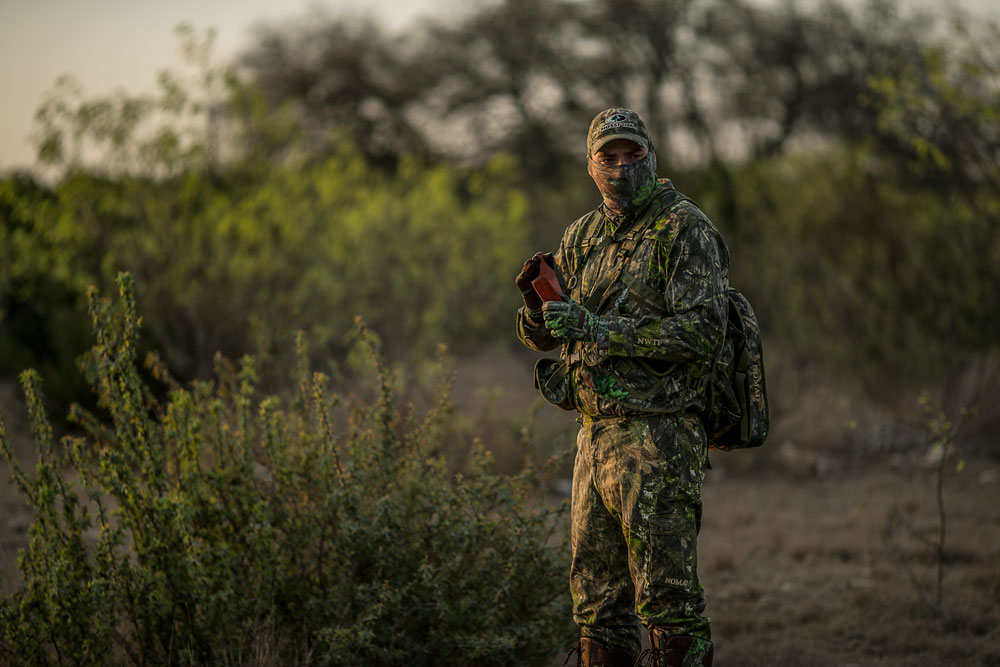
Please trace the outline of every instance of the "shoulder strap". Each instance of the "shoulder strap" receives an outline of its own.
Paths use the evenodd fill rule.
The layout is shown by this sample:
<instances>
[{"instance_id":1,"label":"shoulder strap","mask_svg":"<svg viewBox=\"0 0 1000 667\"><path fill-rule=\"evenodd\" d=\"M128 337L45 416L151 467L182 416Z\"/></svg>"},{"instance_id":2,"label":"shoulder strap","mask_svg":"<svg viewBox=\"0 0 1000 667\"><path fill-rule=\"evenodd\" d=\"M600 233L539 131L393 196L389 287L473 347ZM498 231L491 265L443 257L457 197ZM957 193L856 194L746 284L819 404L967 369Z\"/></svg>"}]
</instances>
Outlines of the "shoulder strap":
<instances>
[{"instance_id":1,"label":"shoulder strap","mask_svg":"<svg viewBox=\"0 0 1000 667\"><path fill-rule=\"evenodd\" d=\"M599 314L607 298L610 294L612 286L622 274L629 258L643 238L644 227L637 225L629 229L616 232L614 236L605 238L607 242L598 247L604 246L616 241L620 243L615 260L615 270L606 274L593 288L582 305L592 312Z\"/></svg>"},{"instance_id":2,"label":"shoulder strap","mask_svg":"<svg viewBox=\"0 0 1000 667\"><path fill-rule=\"evenodd\" d=\"M569 267L574 275L579 271L590 251L590 249L596 242L592 240L594 236L593 228L595 220L599 222L602 217L598 208L590 212L581 218L570 246L575 250L575 266Z\"/></svg>"}]
</instances>

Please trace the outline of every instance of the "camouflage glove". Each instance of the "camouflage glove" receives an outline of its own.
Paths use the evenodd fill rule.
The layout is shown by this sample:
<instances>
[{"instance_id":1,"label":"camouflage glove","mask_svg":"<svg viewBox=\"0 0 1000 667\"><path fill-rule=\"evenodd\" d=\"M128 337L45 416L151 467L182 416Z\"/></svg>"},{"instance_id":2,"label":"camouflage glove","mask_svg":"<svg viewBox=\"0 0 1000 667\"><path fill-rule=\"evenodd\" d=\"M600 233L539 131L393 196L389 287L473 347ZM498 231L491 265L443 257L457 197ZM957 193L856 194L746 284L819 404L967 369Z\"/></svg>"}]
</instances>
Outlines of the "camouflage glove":
<instances>
[{"instance_id":1,"label":"camouflage glove","mask_svg":"<svg viewBox=\"0 0 1000 667\"><path fill-rule=\"evenodd\" d=\"M543 303L542 310L545 325L554 337L577 341L604 343L608 341L612 323L610 318L596 316L580 304L573 301L549 301Z\"/></svg>"}]
</instances>

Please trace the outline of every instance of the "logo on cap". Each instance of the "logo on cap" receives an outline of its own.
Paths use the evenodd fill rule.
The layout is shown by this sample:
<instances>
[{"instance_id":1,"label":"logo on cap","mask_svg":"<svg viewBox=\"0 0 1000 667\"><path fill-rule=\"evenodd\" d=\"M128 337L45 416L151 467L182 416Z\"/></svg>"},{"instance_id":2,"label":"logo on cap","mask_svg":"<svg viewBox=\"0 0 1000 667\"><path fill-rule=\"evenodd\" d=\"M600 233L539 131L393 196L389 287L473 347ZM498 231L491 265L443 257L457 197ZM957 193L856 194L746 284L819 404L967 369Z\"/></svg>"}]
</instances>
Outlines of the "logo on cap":
<instances>
[{"instance_id":1,"label":"logo on cap","mask_svg":"<svg viewBox=\"0 0 1000 667\"><path fill-rule=\"evenodd\" d=\"M588 154L597 149L604 143L616 137L629 139L645 147L650 148L649 138L642 121L635 112L624 108L612 108L599 113L592 121L589 129L588 146Z\"/></svg>"},{"instance_id":2,"label":"logo on cap","mask_svg":"<svg viewBox=\"0 0 1000 667\"><path fill-rule=\"evenodd\" d=\"M611 114L607 117L595 128L594 133L595 138L609 134L618 131L628 131L639 132L639 127L636 119L629 114L618 111Z\"/></svg>"}]
</instances>

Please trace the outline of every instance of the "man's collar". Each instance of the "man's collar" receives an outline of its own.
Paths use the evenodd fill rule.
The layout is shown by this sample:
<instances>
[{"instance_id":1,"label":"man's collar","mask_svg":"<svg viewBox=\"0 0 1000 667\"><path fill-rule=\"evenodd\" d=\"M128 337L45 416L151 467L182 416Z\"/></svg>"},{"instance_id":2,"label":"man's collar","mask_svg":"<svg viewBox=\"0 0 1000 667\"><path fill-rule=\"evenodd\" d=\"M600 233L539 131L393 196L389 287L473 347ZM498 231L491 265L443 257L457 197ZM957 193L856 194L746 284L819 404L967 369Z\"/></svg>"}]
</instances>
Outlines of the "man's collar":
<instances>
[{"instance_id":1,"label":"man's collar","mask_svg":"<svg viewBox=\"0 0 1000 667\"><path fill-rule=\"evenodd\" d=\"M612 228L616 230L621 224L629 219L632 214L619 213L612 210L602 201L599 206L599 210L603 217L611 224Z\"/></svg>"}]
</instances>

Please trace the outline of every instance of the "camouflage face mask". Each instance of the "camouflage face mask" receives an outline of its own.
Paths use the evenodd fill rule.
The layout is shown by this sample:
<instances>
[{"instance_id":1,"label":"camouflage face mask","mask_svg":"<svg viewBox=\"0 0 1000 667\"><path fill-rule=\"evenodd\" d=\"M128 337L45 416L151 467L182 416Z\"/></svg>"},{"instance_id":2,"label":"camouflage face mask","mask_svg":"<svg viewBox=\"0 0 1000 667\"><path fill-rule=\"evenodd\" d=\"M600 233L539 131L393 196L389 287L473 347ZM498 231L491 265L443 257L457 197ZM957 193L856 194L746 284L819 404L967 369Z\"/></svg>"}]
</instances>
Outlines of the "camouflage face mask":
<instances>
[{"instance_id":1,"label":"camouflage face mask","mask_svg":"<svg viewBox=\"0 0 1000 667\"><path fill-rule=\"evenodd\" d=\"M644 158L631 164L612 166L603 166L588 157L588 172L601 194L607 207L616 213L627 214L637 209L645 202L656 187L656 160L654 151L650 150Z\"/></svg>"}]
</instances>

